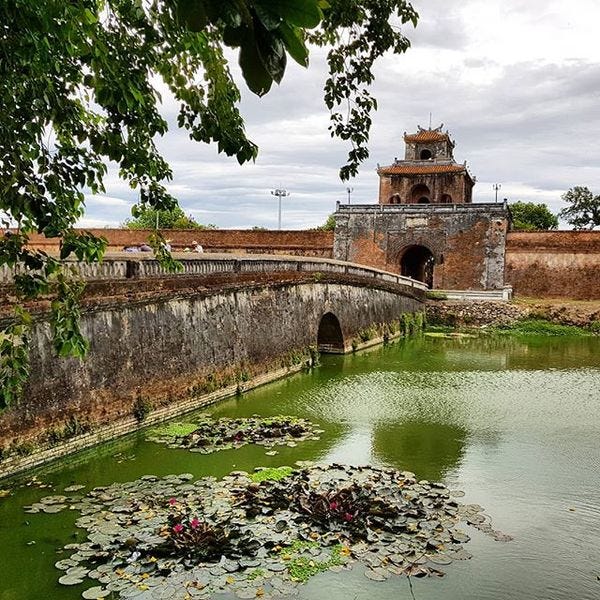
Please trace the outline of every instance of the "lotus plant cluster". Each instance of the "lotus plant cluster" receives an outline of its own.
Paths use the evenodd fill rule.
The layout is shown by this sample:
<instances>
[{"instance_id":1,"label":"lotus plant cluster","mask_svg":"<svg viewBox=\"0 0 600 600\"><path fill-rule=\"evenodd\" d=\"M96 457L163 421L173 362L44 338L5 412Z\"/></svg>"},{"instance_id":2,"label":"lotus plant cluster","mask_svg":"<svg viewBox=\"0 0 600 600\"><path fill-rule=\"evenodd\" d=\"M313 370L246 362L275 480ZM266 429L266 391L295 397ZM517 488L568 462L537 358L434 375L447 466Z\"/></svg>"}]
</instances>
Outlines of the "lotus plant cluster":
<instances>
[{"instance_id":1,"label":"lotus plant cluster","mask_svg":"<svg viewBox=\"0 0 600 600\"><path fill-rule=\"evenodd\" d=\"M172 447L185 448L195 452L208 453L226 449L238 448L247 444L257 444L269 447L277 445L286 445L295 446L297 442L309 439L318 440L318 435L322 431L315 428L314 424L307 420L289 416L278 416L267 418L252 417L242 418L227 418L213 419L209 417L203 417L195 423L175 423L153 430L149 437L153 441L167 444Z\"/></svg>"},{"instance_id":2,"label":"lotus plant cluster","mask_svg":"<svg viewBox=\"0 0 600 600\"><path fill-rule=\"evenodd\" d=\"M303 485L294 495L294 507L311 521L323 527L329 531L336 531L345 530L355 538L366 538L369 526L385 526L385 518L394 519L394 509L390 503L380 498L374 498L362 487L355 483L337 489L322 491L315 491ZM373 523L374 518L377 522Z\"/></svg>"},{"instance_id":3,"label":"lotus plant cluster","mask_svg":"<svg viewBox=\"0 0 600 600\"><path fill-rule=\"evenodd\" d=\"M165 538L165 542L159 553L183 558L193 561L217 561L223 556L233 557L242 555L251 556L255 555L260 545L248 532L242 532L239 528L232 525L230 517L225 517L217 522L209 522L201 516L202 509L198 507L192 507L188 504L182 503L173 497L168 500L169 507L168 524L161 530L161 536Z\"/></svg>"},{"instance_id":4,"label":"lotus plant cluster","mask_svg":"<svg viewBox=\"0 0 600 600\"><path fill-rule=\"evenodd\" d=\"M70 553L55 564L66 573L58 581L65 585L81 584L86 577L101 583L84 597L106 597L114 592L122 598L172 598L177 585L187 597L209 598L224 593L242 598L293 596L296 586L318 572L359 563L366 567L365 576L377 582L400 575L416 576L441 575L440 566L471 558L464 546L471 538L459 526L467 524L500 541L508 541L510 537L494 529L479 505L461 505L443 484L417 480L413 474L389 469L332 464L307 466L300 469L276 470L278 479L253 480L253 475L239 470L219 479L208 477L195 480L191 473L163 477L145 476L137 481L101 487L71 500L64 496L44 498L42 504L82 510L76 525L87 531L87 540L64 547Z\"/></svg>"}]
</instances>

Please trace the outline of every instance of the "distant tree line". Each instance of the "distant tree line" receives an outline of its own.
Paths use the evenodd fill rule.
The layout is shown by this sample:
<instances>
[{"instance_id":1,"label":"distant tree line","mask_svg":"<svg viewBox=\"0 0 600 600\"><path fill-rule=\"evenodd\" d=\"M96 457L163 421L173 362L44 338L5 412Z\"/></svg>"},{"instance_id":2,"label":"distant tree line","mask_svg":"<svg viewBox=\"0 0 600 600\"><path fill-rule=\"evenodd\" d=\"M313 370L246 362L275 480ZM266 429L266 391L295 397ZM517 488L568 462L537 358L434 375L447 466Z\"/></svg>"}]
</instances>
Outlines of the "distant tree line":
<instances>
[{"instance_id":1,"label":"distant tree line","mask_svg":"<svg viewBox=\"0 0 600 600\"><path fill-rule=\"evenodd\" d=\"M568 205L555 216L544 203L537 204L530 202L515 202L509 204L512 220L512 229L519 231L546 230L553 230L558 228L560 217L568 223L576 230L592 230L600 225L600 195L595 195L586 187L576 186L561 196Z\"/></svg>"},{"instance_id":2,"label":"distant tree line","mask_svg":"<svg viewBox=\"0 0 600 600\"><path fill-rule=\"evenodd\" d=\"M217 229L216 225L212 224L199 224L193 217L186 215L182 209L177 205L169 209L157 209L149 206L145 206L138 211L135 217L126 220L122 225L128 228L134 230L157 229Z\"/></svg>"}]
</instances>

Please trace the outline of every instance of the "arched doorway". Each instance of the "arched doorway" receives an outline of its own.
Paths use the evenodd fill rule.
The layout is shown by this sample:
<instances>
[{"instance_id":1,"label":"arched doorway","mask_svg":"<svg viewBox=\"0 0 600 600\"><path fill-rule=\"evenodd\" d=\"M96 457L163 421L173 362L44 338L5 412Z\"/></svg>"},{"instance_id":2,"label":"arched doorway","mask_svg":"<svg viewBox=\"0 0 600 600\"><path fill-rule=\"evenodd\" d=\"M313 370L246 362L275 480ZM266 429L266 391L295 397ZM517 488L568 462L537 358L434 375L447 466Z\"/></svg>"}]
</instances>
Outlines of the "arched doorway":
<instances>
[{"instance_id":1,"label":"arched doorway","mask_svg":"<svg viewBox=\"0 0 600 600\"><path fill-rule=\"evenodd\" d=\"M413 203L418 203L422 204L429 203L431 194L429 189L426 185L422 184L417 184L412 190L411 194L411 198Z\"/></svg>"},{"instance_id":2,"label":"arched doorway","mask_svg":"<svg viewBox=\"0 0 600 600\"><path fill-rule=\"evenodd\" d=\"M344 342L343 335L340 323L337 317L333 313L328 312L321 318L318 329L317 344L319 352L326 353L344 353Z\"/></svg>"},{"instance_id":3,"label":"arched doorway","mask_svg":"<svg viewBox=\"0 0 600 600\"><path fill-rule=\"evenodd\" d=\"M433 272L435 260L433 255L429 249L424 246L416 245L407 248L402 255L401 262L401 275L410 277L426 284L429 288L433 287Z\"/></svg>"},{"instance_id":4,"label":"arched doorway","mask_svg":"<svg viewBox=\"0 0 600 600\"><path fill-rule=\"evenodd\" d=\"M420 159L423 160L427 160L432 158L432 152L428 149L423 149L420 153Z\"/></svg>"},{"instance_id":5,"label":"arched doorway","mask_svg":"<svg viewBox=\"0 0 600 600\"><path fill-rule=\"evenodd\" d=\"M448 194L442 194L440 201L440 203L446 204L450 204L454 201L452 201L452 197Z\"/></svg>"}]
</instances>

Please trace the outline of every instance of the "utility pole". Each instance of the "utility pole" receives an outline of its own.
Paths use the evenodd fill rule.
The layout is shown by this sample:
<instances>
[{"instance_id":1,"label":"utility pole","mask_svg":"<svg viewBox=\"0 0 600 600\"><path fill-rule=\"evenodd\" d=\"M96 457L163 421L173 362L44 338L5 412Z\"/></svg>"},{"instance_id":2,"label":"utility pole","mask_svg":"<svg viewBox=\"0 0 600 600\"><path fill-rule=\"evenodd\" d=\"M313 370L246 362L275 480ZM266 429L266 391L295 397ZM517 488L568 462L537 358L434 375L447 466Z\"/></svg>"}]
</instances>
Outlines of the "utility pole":
<instances>
[{"instance_id":1,"label":"utility pole","mask_svg":"<svg viewBox=\"0 0 600 600\"><path fill-rule=\"evenodd\" d=\"M351 204L351 195L354 190L354 188L352 187L347 187L346 189L348 196L348 204Z\"/></svg>"},{"instance_id":2,"label":"utility pole","mask_svg":"<svg viewBox=\"0 0 600 600\"><path fill-rule=\"evenodd\" d=\"M271 194L278 197L278 230L281 230L281 201L282 197L286 197L290 195L290 192L282 188L277 188L279 189L271 190Z\"/></svg>"},{"instance_id":3,"label":"utility pole","mask_svg":"<svg viewBox=\"0 0 600 600\"><path fill-rule=\"evenodd\" d=\"M498 191L501 189L502 185L497 183L493 185L493 188L495 192L495 201L497 204L498 198Z\"/></svg>"}]
</instances>

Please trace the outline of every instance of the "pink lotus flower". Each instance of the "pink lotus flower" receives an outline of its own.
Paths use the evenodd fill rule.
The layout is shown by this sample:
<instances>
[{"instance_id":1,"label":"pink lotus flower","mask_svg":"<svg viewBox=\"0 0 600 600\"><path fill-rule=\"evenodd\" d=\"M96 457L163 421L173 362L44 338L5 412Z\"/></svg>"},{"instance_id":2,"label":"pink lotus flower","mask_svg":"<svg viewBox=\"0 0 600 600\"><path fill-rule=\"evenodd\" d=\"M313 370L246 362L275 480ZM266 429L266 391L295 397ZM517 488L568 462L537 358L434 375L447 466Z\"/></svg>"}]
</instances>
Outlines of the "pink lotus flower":
<instances>
[{"instance_id":1,"label":"pink lotus flower","mask_svg":"<svg viewBox=\"0 0 600 600\"><path fill-rule=\"evenodd\" d=\"M331 501L329 505L330 510L334 511L335 510L338 508L338 503L334 501Z\"/></svg>"},{"instance_id":2,"label":"pink lotus flower","mask_svg":"<svg viewBox=\"0 0 600 600\"><path fill-rule=\"evenodd\" d=\"M200 522L195 516L190 522L190 526L192 529L196 529L199 526Z\"/></svg>"},{"instance_id":3,"label":"pink lotus flower","mask_svg":"<svg viewBox=\"0 0 600 600\"><path fill-rule=\"evenodd\" d=\"M179 523L173 526L173 531L178 534L182 532L184 528L182 524Z\"/></svg>"},{"instance_id":4,"label":"pink lotus flower","mask_svg":"<svg viewBox=\"0 0 600 600\"><path fill-rule=\"evenodd\" d=\"M171 506L175 506L173 505L177 504L177 499L173 497L169 499L169 505Z\"/></svg>"},{"instance_id":5,"label":"pink lotus flower","mask_svg":"<svg viewBox=\"0 0 600 600\"><path fill-rule=\"evenodd\" d=\"M353 520L354 517L353 516L351 513L346 512L344 515L344 520L348 522Z\"/></svg>"}]
</instances>

